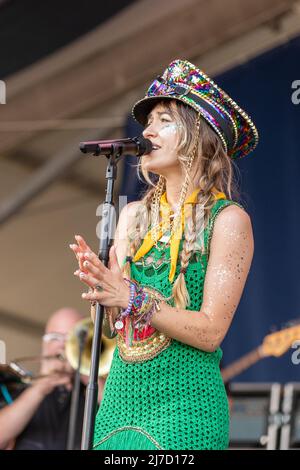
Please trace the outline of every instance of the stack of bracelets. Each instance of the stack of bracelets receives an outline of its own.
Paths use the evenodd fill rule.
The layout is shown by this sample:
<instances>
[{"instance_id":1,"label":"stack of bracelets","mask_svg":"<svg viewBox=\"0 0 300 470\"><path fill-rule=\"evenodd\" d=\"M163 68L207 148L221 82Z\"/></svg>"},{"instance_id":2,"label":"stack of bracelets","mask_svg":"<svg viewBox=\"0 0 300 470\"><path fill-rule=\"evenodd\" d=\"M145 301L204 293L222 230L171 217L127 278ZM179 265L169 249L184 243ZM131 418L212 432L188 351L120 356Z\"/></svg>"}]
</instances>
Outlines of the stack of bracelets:
<instances>
[{"instance_id":1,"label":"stack of bracelets","mask_svg":"<svg viewBox=\"0 0 300 470\"><path fill-rule=\"evenodd\" d=\"M150 325L151 318L156 310L160 311L159 302L163 299L159 299L152 294L146 291L137 281L124 278L124 280L130 284L130 299L126 310L122 310L117 317L114 326L114 333L117 330L121 330L125 327L125 338L127 347L132 346L132 343L135 327L139 333L147 326Z\"/></svg>"}]
</instances>

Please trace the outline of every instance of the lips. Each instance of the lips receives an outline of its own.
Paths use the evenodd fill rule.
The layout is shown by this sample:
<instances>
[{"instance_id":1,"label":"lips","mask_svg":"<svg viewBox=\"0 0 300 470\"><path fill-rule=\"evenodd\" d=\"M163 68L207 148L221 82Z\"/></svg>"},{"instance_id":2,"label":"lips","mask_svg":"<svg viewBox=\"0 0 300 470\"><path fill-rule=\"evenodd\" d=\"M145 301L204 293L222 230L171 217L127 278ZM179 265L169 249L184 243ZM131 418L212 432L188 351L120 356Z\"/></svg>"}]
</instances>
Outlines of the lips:
<instances>
[{"instance_id":1,"label":"lips","mask_svg":"<svg viewBox=\"0 0 300 470\"><path fill-rule=\"evenodd\" d=\"M161 147L153 143L152 144L152 151L154 151L160 149Z\"/></svg>"}]
</instances>

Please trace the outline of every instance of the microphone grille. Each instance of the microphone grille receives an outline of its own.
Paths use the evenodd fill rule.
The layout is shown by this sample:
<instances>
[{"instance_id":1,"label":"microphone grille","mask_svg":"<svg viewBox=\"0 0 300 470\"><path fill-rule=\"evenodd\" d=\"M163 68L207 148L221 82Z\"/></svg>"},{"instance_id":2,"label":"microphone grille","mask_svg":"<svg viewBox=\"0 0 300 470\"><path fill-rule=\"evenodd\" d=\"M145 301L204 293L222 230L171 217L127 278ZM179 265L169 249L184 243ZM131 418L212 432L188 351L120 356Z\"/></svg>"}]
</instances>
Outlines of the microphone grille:
<instances>
[{"instance_id":1,"label":"microphone grille","mask_svg":"<svg viewBox=\"0 0 300 470\"><path fill-rule=\"evenodd\" d=\"M139 145L139 151L137 155L138 156L142 156L142 155L150 153L152 149L152 142L148 139L144 138L143 136L139 136L137 140Z\"/></svg>"}]
</instances>

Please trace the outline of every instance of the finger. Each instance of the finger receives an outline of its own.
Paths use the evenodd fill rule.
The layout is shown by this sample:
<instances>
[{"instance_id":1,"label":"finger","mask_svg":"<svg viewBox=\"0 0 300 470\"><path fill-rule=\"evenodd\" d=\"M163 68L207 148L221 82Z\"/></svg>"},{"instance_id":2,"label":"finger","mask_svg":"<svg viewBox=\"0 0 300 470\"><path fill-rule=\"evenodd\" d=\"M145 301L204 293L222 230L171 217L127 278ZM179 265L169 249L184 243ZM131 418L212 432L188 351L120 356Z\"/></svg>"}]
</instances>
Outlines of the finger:
<instances>
[{"instance_id":1,"label":"finger","mask_svg":"<svg viewBox=\"0 0 300 470\"><path fill-rule=\"evenodd\" d=\"M76 244L69 244L70 249L72 250L74 254L77 259L78 261L79 259L79 254L81 251L80 247Z\"/></svg>"},{"instance_id":2,"label":"finger","mask_svg":"<svg viewBox=\"0 0 300 470\"><path fill-rule=\"evenodd\" d=\"M71 381L70 377L59 377L61 378L57 378L53 379L52 384L56 386L63 385L67 385L71 383Z\"/></svg>"},{"instance_id":3,"label":"finger","mask_svg":"<svg viewBox=\"0 0 300 470\"><path fill-rule=\"evenodd\" d=\"M100 283L99 279L96 278L89 274L83 273L85 272L80 272L79 275L80 280L86 284L88 286L93 289Z\"/></svg>"},{"instance_id":4,"label":"finger","mask_svg":"<svg viewBox=\"0 0 300 470\"><path fill-rule=\"evenodd\" d=\"M78 244L83 251L92 251L90 247L88 246L83 237L79 235L75 235L75 238Z\"/></svg>"},{"instance_id":5,"label":"finger","mask_svg":"<svg viewBox=\"0 0 300 470\"><path fill-rule=\"evenodd\" d=\"M81 252L78 254L79 260L79 266L82 272L83 271L84 273L88 273L86 269L83 264L85 260L85 256L83 252Z\"/></svg>"},{"instance_id":6,"label":"finger","mask_svg":"<svg viewBox=\"0 0 300 470\"><path fill-rule=\"evenodd\" d=\"M71 379L72 373L68 372L65 370L60 370L56 368L57 369L54 369L52 373L52 377L56 380L61 379Z\"/></svg>"},{"instance_id":7,"label":"finger","mask_svg":"<svg viewBox=\"0 0 300 470\"><path fill-rule=\"evenodd\" d=\"M99 281L101 277L101 273L103 277L103 270L99 269L99 268L94 266L90 261L85 260L84 262L83 260L83 266L85 271L87 271L87 273L92 275L95 277L99 277Z\"/></svg>"},{"instance_id":8,"label":"finger","mask_svg":"<svg viewBox=\"0 0 300 470\"><path fill-rule=\"evenodd\" d=\"M69 244L70 249L72 250L77 260L79 261L79 255L78 257L79 253L78 254L79 247L75 244Z\"/></svg>"},{"instance_id":9,"label":"finger","mask_svg":"<svg viewBox=\"0 0 300 470\"><path fill-rule=\"evenodd\" d=\"M93 263L94 266L100 269L103 268L105 268L104 264L100 261L99 257L92 251L85 251L84 254L84 258L92 263Z\"/></svg>"},{"instance_id":10,"label":"finger","mask_svg":"<svg viewBox=\"0 0 300 470\"><path fill-rule=\"evenodd\" d=\"M84 255L84 260L93 265L95 269L97 269L100 276L104 277L105 276L110 272L108 268L105 266L94 252L85 252ZM84 269L87 269L87 267L83 265ZM90 266L91 268L93 267L91 266ZM93 272L96 273L96 271Z\"/></svg>"},{"instance_id":11,"label":"finger","mask_svg":"<svg viewBox=\"0 0 300 470\"><path fill-rule=\"evenodd\" d=\"M84 300L94 301L98 301L100 304L102 299L103 301L103 295L102 297L103 291L102 293L98 292L100 291L94 290L93 291L85 292L81 295Z\"/></svg>"},{"instance_id":12,"label":"finger","mask_svg":"<svg viewBox=\"0 0 300 470\"><path fill-rule=\"evenodd\" d=\"M70 380L70 374L62 371L60 373L60 371L56 369L51 378L51 379L55 381L62 380Z\"/></svg>"},{"instance_id":13,"label":"finger","mask_svg":"<svg viewBox=\"0 0 300 470\"><path fill-rule=\"evenodd\" d=\"M80 269L83 271L85 271L84 266L83 268L84 255L81 249L78 245L74 244L71 244L69 245L71 249L74 253L78 261Z\"/></svg>"}]
</instances>

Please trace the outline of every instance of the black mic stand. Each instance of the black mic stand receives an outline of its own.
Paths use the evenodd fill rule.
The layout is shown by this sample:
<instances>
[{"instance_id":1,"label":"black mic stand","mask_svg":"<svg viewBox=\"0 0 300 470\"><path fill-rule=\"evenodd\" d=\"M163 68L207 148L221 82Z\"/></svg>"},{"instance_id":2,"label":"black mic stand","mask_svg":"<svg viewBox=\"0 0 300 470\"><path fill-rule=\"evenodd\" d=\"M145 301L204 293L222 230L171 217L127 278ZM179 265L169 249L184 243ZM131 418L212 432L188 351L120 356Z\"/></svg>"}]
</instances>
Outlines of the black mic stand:
<instances>
[{"instance_id":1,"label":"black mic stand","mask_svg":"<svg viewBox=\"0 0 300 470\"><path fill-rule=\"evenodd\" d=\"M72 394L70 412L68 431L67 446L67 450L74 450L75 446L75 440L77 428L77 424L79 407L79 403L81 380L80 373L82 358L83 351L85 346L88 330L83 328L77 333L78 345L78 364L75 375Z\"/></svg>"},{"instance_id":2,"label":"black mic stand","mask_svg":"<svg viewBox=\"0 0 300 470\"><path fill-rule=\"evenodd\" d=\"M97 408L98 388L98 375L100 351L102 332L102 326L104 314L104 306L97 302L94 326L94 332L92 346L91 359L90 378L86 390L86 395L84 415L81 449L88 450L92 448L93 442L93 435ZM117 163L120 158L120 146L113 144L111 154L107 156L108 160L106 175L107 184L105 202L103 205L100 238L99 252L98 256L101 262L108 267L109 252L114 218L113 189L115 180L117 176ZM92 155L99 155L100 151L97 152Z\"/></svg>"}]
</instances>

